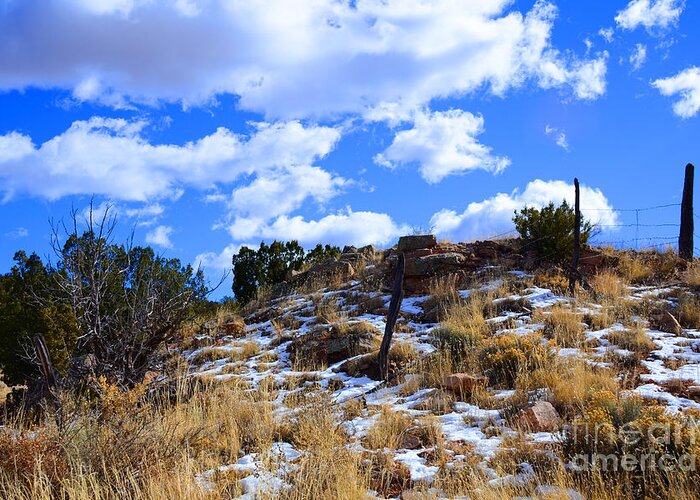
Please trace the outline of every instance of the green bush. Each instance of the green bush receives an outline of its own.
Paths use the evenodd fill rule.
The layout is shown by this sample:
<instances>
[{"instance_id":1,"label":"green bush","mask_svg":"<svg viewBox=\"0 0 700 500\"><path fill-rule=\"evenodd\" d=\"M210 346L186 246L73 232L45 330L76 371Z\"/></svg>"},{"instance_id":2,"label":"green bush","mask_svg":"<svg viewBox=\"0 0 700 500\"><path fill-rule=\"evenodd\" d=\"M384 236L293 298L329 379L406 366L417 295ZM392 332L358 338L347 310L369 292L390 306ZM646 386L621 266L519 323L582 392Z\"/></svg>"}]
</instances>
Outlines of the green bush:
<instances>
[{"instance_id":1,"label":"green bush","mask_svg":"<svg viewBox=\"0 0 700 500\"><path fill-rule=\"evenodd\" d=\"M337 259L340 254L340 248L333 246L319 244L308 253L294 240L287 243L275 241L269 245L262 242L257 250L246 247L242 247L240 251L233 256L233 282L232 289L237 301L243 305L255 297L259 289L282 283L290 270L299 271L306 265L330 259Z\"/></svg>"},{"instance_id":2,"label":"green bush","mask_svg":"<svg viewBox=\"0 0 700 500\"><path fill-rule=\"evenodd\" d=\"M564 200L558 207L552 203L540 209L532 207L524 207L519 213L516 211L513 219L524 249L534 251L540 259L556 262L566 262L571 259L573 250L573 230L575 223L575 213L573 208ZM581 244L585 244L590 236L593 226L582 218L581 223Z\"/></svg>"},{"instance_id":3,"label":"green bush","mask_svg":"<svg viewBox=\"0 0 700 500\"><path fill-rule=\"evenodd\" d=\"M27 350L31 350L33 336L39 334L43 335L55 366L60 372L65 373L67 366L67 360L78 336L75 319L66 304L45 305L48 301L53 278L51 270L45 266L36 254L28 256L21 250L14 255L14 265L9 273L0 276L0 368L3 373L4 381L9 385L22 385L38 375L38 370L27 355Z\"/></svg>"}]
</instances>

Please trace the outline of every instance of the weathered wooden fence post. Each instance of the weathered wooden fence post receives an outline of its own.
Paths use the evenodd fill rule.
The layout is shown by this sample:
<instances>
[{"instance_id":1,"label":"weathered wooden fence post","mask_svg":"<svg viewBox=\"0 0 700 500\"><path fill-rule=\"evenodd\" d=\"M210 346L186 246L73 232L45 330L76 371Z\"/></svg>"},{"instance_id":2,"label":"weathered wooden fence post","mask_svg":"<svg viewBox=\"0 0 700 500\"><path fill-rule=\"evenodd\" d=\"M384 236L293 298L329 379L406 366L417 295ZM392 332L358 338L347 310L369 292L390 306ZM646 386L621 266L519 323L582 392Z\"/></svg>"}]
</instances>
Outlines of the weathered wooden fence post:
<instances>
[{"instance_id":1,"label":"weathered wooden fence post","mask_svg":"<svg viewBox=\"0 0 700 500\"><path fill-rule=\"evenodd\" d=\"M569 287L570 293L574 294L576 281L580 280L579 279L578 265L580 254L580 233L581 225L580 202L580 195L579 182L577 178L574 179L575 195L575 219L573 231L573 249L572 260L569 279Z\"/></svg>"},{"instance_id":2,"label":"weathered wooden fence post","mask_svg":"<svg viewBox=\"0 0 700 500\"><path fill-rule=\"evenodd\" d=\"M399 253L394 279L392 295L389 310L387 316L386 326L379 353L379 369L381 378L386 381L388 379L389 351L394 328L400 309L403 296L403 284L405 268L405 257L403 253Z\"/></svg>"},{"instance_id":3,"label":"weathered wooden fence post","mask_svg":"<svg viewBox=\"0 0 700 500\"><path fill-rule=\"evenodd\" d=\"M678 243L679 254L682 259L689 260L693 259L694 245L694 228L693 199L694 167L691 163L687 163L685 170L685 175L681 209L681 222Z\"/></svg>"}]
</instances>

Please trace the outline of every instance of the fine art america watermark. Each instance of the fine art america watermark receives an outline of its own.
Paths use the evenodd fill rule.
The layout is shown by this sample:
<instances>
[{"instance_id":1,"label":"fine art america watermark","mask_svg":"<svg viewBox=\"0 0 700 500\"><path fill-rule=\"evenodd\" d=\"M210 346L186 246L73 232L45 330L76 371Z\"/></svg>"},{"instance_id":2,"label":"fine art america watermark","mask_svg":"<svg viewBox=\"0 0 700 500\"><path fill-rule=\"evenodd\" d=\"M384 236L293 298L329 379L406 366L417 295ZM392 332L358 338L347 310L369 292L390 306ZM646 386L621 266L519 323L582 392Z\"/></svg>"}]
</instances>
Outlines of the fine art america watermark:
<instances>
[{"instance_id":1,"label":"fine art america watermark","mask_svg":"<svg viewBox=\"0 0 700 500\"><path fill-rule=\"evenodd\" d=\"M585 449L594 451L586 453L578 453L572 456L569 466L573 471L632 472L659 471L664 472L692 472L697 470L697 454L682 451L694 448L700 429L700 422L696 421L684 426L667 423L654 423L647 427L642 428L634 422L628 423L616 428L609 423L574 423L570 429L575 445L578 440L586 440Z\"/></svg>"}]
</instances>

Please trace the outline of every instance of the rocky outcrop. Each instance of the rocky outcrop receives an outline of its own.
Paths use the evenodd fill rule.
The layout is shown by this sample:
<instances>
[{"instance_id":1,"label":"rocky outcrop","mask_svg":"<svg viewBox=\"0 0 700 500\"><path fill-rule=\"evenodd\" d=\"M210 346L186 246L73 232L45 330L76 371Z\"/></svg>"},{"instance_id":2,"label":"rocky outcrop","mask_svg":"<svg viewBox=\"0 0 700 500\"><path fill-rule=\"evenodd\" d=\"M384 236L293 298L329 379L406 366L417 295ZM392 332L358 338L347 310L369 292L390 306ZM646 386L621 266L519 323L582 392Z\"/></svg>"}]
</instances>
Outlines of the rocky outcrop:
<instances>
[{"instance_id":1,"label":"rocky outcrop","mask_svg":"<svg viewBox=\"0 0 700 500\"><path fill-rule=\"evenodd\" d=\"M404 288L407 294L428 292L432 280L439 277L450 275L454 276L458 284L466 283L470 275L484 266L491 264L500 263L507 266L520 267L522 263L523 258L514 251L512 242L505 240L501 242L488 241L469 243L438 243L433 235L403 236L399 241L397 248L386 252L385 256L390 262L394 262L399 251L404 253L406 261Z\"/></svg>"},{"instance_id":2,"label":"rocky outcrop","mask_svg":"<svg viewBox=\"0 0 700 500\"><path fill-rule=\"evenodd\" d=\"M339 258L340 261L344 261L354 263L365 260L373 260L377 254L376 248L372 245L369 245L359 248L352 246L345 246Z\"/></svg>"},{"instance_id":3,"label":"rocky outcrop","mask_svg":"<svg viewBox=\"0 0 700 500\"><path fill-rule=\"evenodd\" d=\"M425 235L418 235L404 236L399 239L397 250L399 252L409 252L421 249L428 249L437 246L437 241L435 235L429 234Z\"/></svg>"}]
</instances>

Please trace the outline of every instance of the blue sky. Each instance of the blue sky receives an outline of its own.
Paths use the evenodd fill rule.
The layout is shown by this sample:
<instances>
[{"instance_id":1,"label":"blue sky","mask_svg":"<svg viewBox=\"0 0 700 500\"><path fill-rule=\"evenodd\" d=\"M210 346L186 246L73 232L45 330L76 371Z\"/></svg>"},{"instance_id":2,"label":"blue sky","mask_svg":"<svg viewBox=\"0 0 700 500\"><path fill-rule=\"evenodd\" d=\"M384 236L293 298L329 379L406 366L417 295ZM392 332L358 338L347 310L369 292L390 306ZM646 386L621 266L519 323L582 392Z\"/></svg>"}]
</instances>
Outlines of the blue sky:
<instances>
[{"instance_id":1,"label":"blue sky","mask_svg":"<svg viewBox=\"0 0 700 500\"><path fill-rule=\"evenodd\" d=\"M82 211L93 198L97 207L114 206L123 235L134 227L137 241L150 244L163 254L202 264L214 281L229 265L231 255L242 245L256 245L262 240L297 239L309 247L316 243L392 245L401 234L430 229L443 238L466 241L511 231L513 209L572 197L571 179L580 177L585 215L602 225L598 240L639 247L673 243L679 217L678 206L635 212L630 209L679 204L684 165L700 158L700 59L700 5L678 0L635 0L627 2L460 0L247 0L0 0L0 272L8 269L16 249L49 253L49 220L67 216L72 207Z\"/></svg>"}]
</instances>

